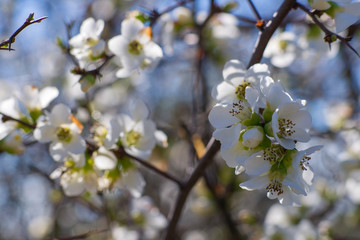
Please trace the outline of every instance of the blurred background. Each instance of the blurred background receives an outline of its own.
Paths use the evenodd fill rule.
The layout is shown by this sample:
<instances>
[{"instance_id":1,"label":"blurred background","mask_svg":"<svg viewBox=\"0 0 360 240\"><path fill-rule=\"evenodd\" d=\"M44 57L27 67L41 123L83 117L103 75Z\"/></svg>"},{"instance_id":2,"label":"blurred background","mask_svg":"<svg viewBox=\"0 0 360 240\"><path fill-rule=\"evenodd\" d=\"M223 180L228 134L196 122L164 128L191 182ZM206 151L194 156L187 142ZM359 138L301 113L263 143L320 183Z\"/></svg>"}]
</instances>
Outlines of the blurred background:
<instances>
[{"instance_id":1,"label":"blurred background","mask_svg":"<svg viewBox=\"0 0 360 240\"><path fill-rule=\"evenodd\" d=\"M153 27L154 41L160 45L164 52L164 57L155 70L142 72L125 79L116 79L114 63L110 63L102 72L103 77L87 95L82 92L78 83L79 77L70 73L74 65L69 57L58 45L59 41L67 44L69 37L78 34L82 21L89 17L105 20L105 28L101 37L106 40L120 33L121 22L129 11L138 10L149 15L153 9L161 11L176 3L175 1L64 0L2 0L0 4L2 20L0 26L1 39L5 40L23 23L31 12L35 12L35 19L44 16L49 17L40 23L30 26L20 33L12 46L16 51L0 51L0 101L7 98L28 83L40 88L51 85L59 88L61 94L51 105L62 102L72 107L77 114L78 119L85 122L90 118L96 119L103 113L118 113L124 111L128 99L137 97L143 100L151 110L151 117L159 128L168 135L169 145L167 149L155 149L149 161L157 167L184 179L189 176L196 163L189 136L199 136L204 145L209 141L213 130L207 120L208 113L215 103L211 96L211 89L223 80L222 69L226 61L239 58L246 66L252 53L259 31L254 25L255 18L246 0L214 2L221 8L236 1L236 6L228 11L228 17L216 13L200 31L191 23L181 23L183 15L174 11L158 20ZM261 61L270 65L273 79L281 81L294 97L307 100L307 107L313 117L312 142L303 146L322 144L324 148L311 159L315 177L312 193L303 200L304 207L286 209L266 197L263 191L248 192L237 187L245 176L236 176L233 169L227 167L219 155L208 170L206 181L202 180L192 191L178 227L178 239L193 240L218 239L231 239L233 231L225 219L229 218L246 239L298 239L290 237L293 232L309 232L308 239L316 239L325 236L329 239L359 239L360 167L359 98L360 65L359 57L341 42L334 42L330 48L322 39L324 35L315 38L307 37L306 48L295 50L293 59L279 66L273 63L271 53ZM49 157L47 144L31 143L23 155L11 155L3 152L0 156L0 239L48 239L65 237L85 233L95 229L106 229L112 220L111 216L122 212L126 206L127 194L121 191L103 192L95 196L65 197L58 181L50 179L49 174L60 165ZM147 182L144 195L151 197L154 204L165 217L175 202L177 191L176 185L144 168L139 167ZM288 31L298 36L308 34L312 24L300 10L293 10L275 34ZM184 5L190 10L192 21L200 23L209 15L210 1L200 0ZM267 21L283 1L253 0L261 15ZM355 37L349 42L356 50L360 50L358 26L356 24L348 30ZM108 231L88 236L89 239L119 239ZM84 110L84 102L91 105L91 111ZM284 238L276 238L275 231L283 233ZM222 215L220 208L225 208L227 216ZM273 216L281 216L279 222Z\"/></svg>"}]
</instances>

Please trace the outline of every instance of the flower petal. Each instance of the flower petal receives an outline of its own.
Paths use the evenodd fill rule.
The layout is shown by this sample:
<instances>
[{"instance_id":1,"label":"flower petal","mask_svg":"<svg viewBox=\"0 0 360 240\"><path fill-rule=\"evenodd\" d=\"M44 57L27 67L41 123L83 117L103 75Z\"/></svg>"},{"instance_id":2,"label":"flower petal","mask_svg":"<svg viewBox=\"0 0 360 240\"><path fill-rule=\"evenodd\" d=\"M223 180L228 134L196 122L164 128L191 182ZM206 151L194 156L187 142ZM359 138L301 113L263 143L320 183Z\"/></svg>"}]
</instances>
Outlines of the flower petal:
<instances>
[{"instance_id":1,"label":"flower petal","mask_svg":"<svg viewBox=\"0 0 360 240\"><path fill-rule=\"evenodd\" d=\"M50 103L52 101L59 95L59 90L55 87L44 87L39 93L39 98L40 104L42 108L46 108Z\"/></svg>"},{"instance_id":2,"label":"flower petal","mask_svg":"<svg viewBox=\"0 0 360 240\"><path fill-rule=\"evenodd\" d=\"M214 126L216 128L225 128L234 124L238 122L240 120L234 116L232 116L229 112L232 108L228 105L216 104L212 109L209 114L209 120L213 127Z\"/></svg>"},{"instance_id":3,"label":"flower petal","mask_svg":"<svg viewBox=\"0 0 360 240\"><path fill-rule=\"evenodd\" d=\"M254 177L250 179L249 180L244 182L239 185L242 188L250 191L253 190L260 189L264 189L269 183L269 179L267 175L263 175L265 176L260 176Z\"/></svg>"},{"instance_id":4,"label":"flower petal","mask_svg":"<svg viewBox=\"0 0 360 240\"><path fill-rule=\"evenodd\" d=\"M246 69L244 64L240 61L234 59L227 62L226 63L223 70L223 76L224 80L230 83L235 86L237 86L243 82L245 78L246 73Z\"/></svg>"}]
</instances>

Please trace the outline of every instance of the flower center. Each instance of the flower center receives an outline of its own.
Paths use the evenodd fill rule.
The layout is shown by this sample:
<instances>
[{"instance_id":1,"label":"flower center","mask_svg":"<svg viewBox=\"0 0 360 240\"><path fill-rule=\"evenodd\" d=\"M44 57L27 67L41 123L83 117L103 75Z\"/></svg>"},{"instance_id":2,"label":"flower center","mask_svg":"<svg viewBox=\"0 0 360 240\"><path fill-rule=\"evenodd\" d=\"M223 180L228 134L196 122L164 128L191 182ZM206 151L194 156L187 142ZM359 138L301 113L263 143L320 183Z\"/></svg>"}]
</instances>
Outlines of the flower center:
<instances>
[{"instance_id":1,"label":"flower center","mask_svg":"<svg viewBox=\"0 0 360 240\"><path fill-rule=\"evenodd\" d=\"M277 145L264 149L263 158L266 161L268 161L272 164L276 162L279 162L283 157L285 155L286 149L280 146L280 145Z\"/></svg>"},{"instance_id":2,"label":"flower center","mask_svg":"<svg viewBox=\"0 0 360 240\"><path fill-rule=\"evenodd\" d=\"M300 161L299 165L303 171L306 171L309 164L309 162L311 159L311 157L305 156L300 160Z\"/></svg>"},{"instance_id":3,"label":"flower center","mask_svg":"<svg viewBox=\"0 0 360 240\"><path fill-rule=\"evenodd\" d=\"M128 50L131 54L136 55L140 55L143 49L143 45L138 42L140 41L134 40L130 42L128 46Z\"/></svg>"},{"instance_id":4,"label":"flower center","mask_svg":"<svg viewBox=\"0 0 360 240\"><path fill-rule=\"evenodd\" d=\"M241 120L250 119L252 114L250 106L247 102L241 99L239 101L232 104L232 108L229 112L231 115L236 117Z\"/></svg>"},{"instance_id":5,"label":"flower center","mask_svg":"<svg viewBox=\"0 0 360 240\"><path fill-rule=\"evenodd\" d=\"M248 82L245 81L237 87L235 91L236 96L240 99L246 98L245 97L245 91L246 87L252 85Z\"/></svg>"},{"instance_id":6,"label":"flower center","mask_svg":"<svg viewBox=\"0 0 360 240\"><path fill-rule=\"evenodd\" d=\"M279 42L279 46L282 51L285 51L288 45L288 42L285 40L280 40Z\"/></svg>"},{"instance_id":7,"label":"flower center","mask_svg":"<svg viewBox=\"0 0 360 240\"><path fill-rule=\"evenodd\" d=\"M69 127L58 127L56 133L57 137L60 141L69 143L71 141L72 137L71 131Z\"/></svg>"},{"instance_id":8,"label":"flower center","mask_svg":"<svg viewBox=\"0 0 360 240\"><path fill-rule=\"evenodd\" d=\"M98 40L96 39L91 38L87 38L86 40L86 44L92 47L93 46L95 46L98 42Z\"/></svg>"},{"instance_id":9,"label":"flower center","mask_svg":"<svg viewBox=\"0 0 360 240\"><path fill-rule=\"evenodd\" d=\"M290 120L288 119L279 119L279 131L278 135L282 137L288 137L295 133L295 130L292 129L297 125Z\"/></svg>"},{"instance_id":10,"label":"flower center","mask_svg":"<svg viewBox=\"0 0 360 240\"><path fill-rule=\"evenodd\" d=\"M128 146L136 145L138 141L142 136L140 133L133 130L131 130L126 136L126 142Z\"/></svg>"},{"instance_id":11,"label":"flower center","mask_svg":"<svg viewBox=\"0 0 360 240\"><path fill-rule=\"evenodd\" d=\"M272 194L273 196L276 192L277 194L278 195L279 195L283 193L282 184L282 183L275 179L271 180L271 181L266 188L266 190Z\"/></svg>"}]
</instances>

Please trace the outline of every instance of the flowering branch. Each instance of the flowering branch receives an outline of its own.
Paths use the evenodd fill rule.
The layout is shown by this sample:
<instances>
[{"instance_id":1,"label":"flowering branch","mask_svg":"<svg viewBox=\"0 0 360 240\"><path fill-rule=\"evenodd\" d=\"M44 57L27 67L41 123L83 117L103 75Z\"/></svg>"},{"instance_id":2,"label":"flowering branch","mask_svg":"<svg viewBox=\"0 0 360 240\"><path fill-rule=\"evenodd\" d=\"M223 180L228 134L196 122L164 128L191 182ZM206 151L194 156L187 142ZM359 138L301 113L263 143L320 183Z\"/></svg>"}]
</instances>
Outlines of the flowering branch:
<instances>
[{"instance_id":1,"label":"flowering branch","mask_svg":"<svg viewBox=\"0 0 360 240\"><path fill-rule=\"evenodd\" d=\"M21 26L11 35L9 39L0 43L0 49L3 50L10 50L8 51L15 50L11 48L12 43L16 42L15 41L15 37L22 31L27 27L35 23L39 23L43 20L47 18L48 17L42 17L38 19L34 20L34 13L30 13L28 17L22 26Z\"/></svg>"},{"instance_id":2,"label":"flowering branch","mask_svg":"<svg viewBox=\"0 0 360 240\"><path fill-rule=\"evenodd\" d=\"M285 0L278 10L274 15L274 16L266 25L264 29L259 35L257 42L255 46L253 54L249 63L247 67L249 68L250 67L256 63L260 62L267 44L275 31L280 25L283 20L291 10L294 6L296 4L296 0Z\"/></svg>"},{"instance_id":3,"label":"flowering branch","mask_svg":"<svg viewBox=\"0 0 360 240\"><path fill-rule=\"evenodd\" d=\"M36 127L36 125L34 124L30 124L22 120L14 118L10 116L0 112L0 115L4 116L2 118L3 123L4 122L9 121L14 121L19 123L23 125L32 129L35 129Z\"/></svg>"},{"instance_id":4,"label":"flowering branch","mask_svg":"<svg viewBox=\"0 0 360 240\"><path fill-rule=\"evenodd\" d=\"M349 44L349 41L352 39L348 37L345 38L331 31L327 28L325 27L323 23L321 23L315 15L314 11L312 11L305 6L300 3L296 2L296 5L294 6L298 7L307 14L309 15L316 25L318 25L321 29L326 35L324 38L324 40L330 44L338 39L342 42L349 48L359 57L360 57L359 53Z\"/></svg>"}]
</instances>

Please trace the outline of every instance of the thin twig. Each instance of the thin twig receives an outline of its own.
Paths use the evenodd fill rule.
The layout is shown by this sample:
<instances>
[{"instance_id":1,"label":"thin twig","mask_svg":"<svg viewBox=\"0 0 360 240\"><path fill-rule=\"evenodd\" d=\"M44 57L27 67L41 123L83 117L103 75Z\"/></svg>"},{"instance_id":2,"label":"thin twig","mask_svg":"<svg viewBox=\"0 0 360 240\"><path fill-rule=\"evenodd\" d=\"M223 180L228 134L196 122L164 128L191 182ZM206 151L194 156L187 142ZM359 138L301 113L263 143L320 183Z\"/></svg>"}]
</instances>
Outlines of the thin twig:
<instances>
[{"instance_id":1,"label":"thin twig","mask_svg":"<svg viewBox=\"0 0 360 240\"><path fill-rule=\"evenodd\" d=\"M284 1L277 11L274 15L274 16L266 25L263 31L259 33L259 36L257 42L255 46L254 51L247 67L249 68L250 67L256 63L258 63L262 60L263 53L270 39L275 31L280 25L283 20L291 10L294 6L296 2L296 0L284 0Z\"/></svg>"},{"instance_id":2,"label":"thin twig","mask_svg":"<svg viewBox=\"0 0 360 240\"><path fill-rule=\"evenodd\" d=\"M150 26L153 26L156 22L162 15L171 11L178 7L186 4L187 3L193 2L195 0L182 0L180 1L179 1L173 5L168 7L162 11L160 12L159 12L156 10L155 9L151 11L151 15Z\"/></svg>"},{"instance_id":3,"label":"thin twig","mask_svg":"<svg viewBox=\"0 0 360 240\"><path fill-rule=\"evenodd\" d=\"M11 48L11 44L15 42L15 37L22 31L27 27L35 23L39 23L43 20L47 18L48 17L42 17L38 19L34 20L33 21L34 13L30 13L28 17L25 22L24 22L22 26L21 26L11 35L9 39L0 43L0 47L7 46L9 46L6 48L10 51L14 49ZM3 47L2 49L4 49Z\"/></svg>"},{"instance_id":4,"label":"thin twig","mask_svg":"<svg viewBox=\"0 0 360 240\"><path fill-rule=\"evenodd\" d=\"M257 21L261 21L262 19L262 18L259 13L257 9L252 1L253 0L248 0L249 6L250 4L251 9L253 12L257 20Z\"/></svg>"},{"instance_id":5,"label":"thin twig","mask_svg":"<svg viewBox=\"0 0 360 240\"><path fill-rule=\"evenodd\" d=\"M161 170L155 167L151 164L141 159L131 155L123 151L121 154L123 154L128 157L134 160L142 165L147 168L170 180L178 185L181 190L185 184L179 179L174 176L173 176L168 173Z\"/></svg>"},{"instance_id":6,"label":"thin twig","mask_svg":"<svg viewBox=\"0 0 360 240\"><path fill-rule=\"evenodd\" d=\"M14 121L19 123L23 125L32 129L35 129L36 127L36 125L34 124L30 124L22 120L14 118L1 112L0 111L0 115L4 116L2 118L3 123L4 122L9 121Z\"/></svg>"},{"instance_id":7,"label":"thin twig","mask_svg":"<svg viewBox=\"0 0 360 240\"><path fill-rule=\"evenodd\" d=\"M337 39L338 39L341 41L349 48L359 57L360 57L359 53L349 44L349 40L352 38L346 38L331 31L327 28L325 27L323 23L320 22L316 16L315 17L314 11L312 11L305 6L300 3L297 2L295 6L299 7L302 10L309 15L316 25L318 25L321 29L326 35L324 39L327 42L330 44ZM331 36L335 36L336 38L334 41Z\"/></svg>"},{"instance_id":8,"label":"thin twig","mask_svg":"<svg viewBox=\"0 0 360 240\"><path fill-rule=\"evenodd\" d=\"M220 143L213 138L212 138L207 146L207 150L205 154L199 161L199 163L191 175L183 188L177 198L175 205L175 207L170 215L170 221L167 230L167 232L164 238L166 240L172 240L174 239L176 227L181 215L184 206L189 194L191 190L199 179L203 176L206 169L211 162L214 156L218 151L220 147Z\"/></svg>"}]
</instances>

